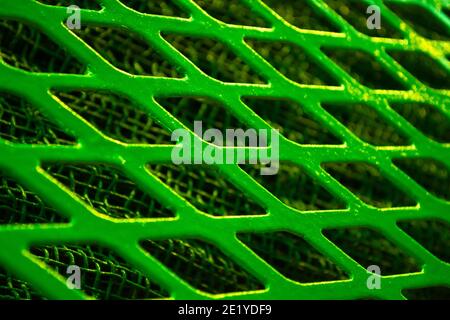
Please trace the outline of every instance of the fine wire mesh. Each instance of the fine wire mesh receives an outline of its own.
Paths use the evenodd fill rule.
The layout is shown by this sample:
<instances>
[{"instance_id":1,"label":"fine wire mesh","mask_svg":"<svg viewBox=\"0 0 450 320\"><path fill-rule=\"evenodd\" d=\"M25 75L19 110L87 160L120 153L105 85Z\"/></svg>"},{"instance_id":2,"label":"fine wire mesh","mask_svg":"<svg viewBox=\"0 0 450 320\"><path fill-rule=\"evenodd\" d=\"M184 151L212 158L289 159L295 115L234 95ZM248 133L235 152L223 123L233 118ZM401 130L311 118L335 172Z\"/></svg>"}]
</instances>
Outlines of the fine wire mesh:
<instances>
[{"instance_id":1,"label":"fine wire mesh","mask_svg":"<svg viewBox=\"0 0 450 320\"><path fill-rule=\"evenodd\" d=\"M156 1L126 0L75 1L82 9L82 29L71 32L63 25L69 1L22 0L0 6L0 78L9 80L0 84L0 152L2 220L7 226L0 225L0 242L5 249L0 252L0 298L97 298L101 299L190 298L353 298L448 298L448 223L450 179L449 145L450 119L448 84L450 46L447 41L450 23L442 10L450 7L447 1L364 1L316 0L294 1L251 0L233 1L197 0ZM278 128L282 134L280 147L281 167L277 176L260 176L258 166L175 166L170 162L170 132L185 125L192 130L193 120L202 120L204 128ZM365 8L372 3L382 6L383 27L381 32L365 30ZM81 292L65 288L65 266L77 263L85 276ZM368 265L378 264L388 277L380 290L367 289ZM439 218L440 224L422 222ZM412 68L417 53L422 56Z\"/></svg>"},{"instance_id":2,"label":"fine wire mesh","mask_svg":"<svg viewBox=\"0 0 450 320\"><path fill-rule=\"evenodd\" d=\"M43 169L50 173L54 177L91 206L98 212L117 219L132 219L156 217L163 217L174 216L172 213L142 191L133 182L128 179L119 171L113 168L102 165L92 166L66 165L51 165L44 164Z\"/></svg>"},{"instance_id":3,"label":"fine wire mesh","mask_svg":"<svg viewBox=\"0 0 450 320\"><path fill-rule=\"evenodd\" d=\"M110 300L125 299L151 299L168 297L168 293L139 271L128 265L124 260L113 253L109 250L97 246L85 245L79 245L75 246L56 246L36 247L32 248L31 253L42 258L47 265L53 268L62 275L66 274L67 266L72 265L77 265L83 274L82 281L80 285L87 294L98 299Z\"/></svg>"},{"instance_id":4,"label":"fine wire mesh","mask_svg":"<svg viewBox=\"0 0 450 320\"><path fill-rule=\"evenodd\" d=\"M0 111L1 115L0 122L1 129L0 134L1 138L16 143L39 144L51 144L60 145L75 144L75 139L69 136L50 121L40 112L26 101L16 96L3 92L0 101Z\"/></svg>"}]
</instances>

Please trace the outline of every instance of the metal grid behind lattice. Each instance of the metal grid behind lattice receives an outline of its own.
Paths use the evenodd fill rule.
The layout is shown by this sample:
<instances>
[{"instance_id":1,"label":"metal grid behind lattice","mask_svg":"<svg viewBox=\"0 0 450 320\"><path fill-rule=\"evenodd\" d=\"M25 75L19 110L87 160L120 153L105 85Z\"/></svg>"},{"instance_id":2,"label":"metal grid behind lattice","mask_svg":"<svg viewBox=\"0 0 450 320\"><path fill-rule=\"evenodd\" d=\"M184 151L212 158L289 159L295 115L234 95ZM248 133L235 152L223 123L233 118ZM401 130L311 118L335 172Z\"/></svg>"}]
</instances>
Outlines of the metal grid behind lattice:
<instances>
[{"instance_id":1,"label":"metal grid behind lattice","mask_svg":"<svg viewBox=\"0 0 450 320\"><path fill-rule=\"evenodd\" d=\"M189 19L141 14L126 7L116 0L100 0L102 11L82 10L83 24L126 27L133 32L139 34L171 62L184 70L187 76L180 78L132 76L116 69L65 27L66 8L43 5L32 0L4 1L0 5L0 17L22 21L37 27L88 66L88 73L81 75L24 72L0 62L0 89L25 98L58 124L76 136L78 144L65 146L14 144L0 139L0 169L37 194L70 220L70 224L0 225L0 265L47 297L60 299L87 298L82 292L68 289L62 276L56 274L32 257L28 250L33 245L58 245L68 243L97 243L114 251L169 292L172 298L181 299L223 298L262 299L353 299L371 297L386 299L403 299L402 289L441 285L450 286L450 266L433 255L399 228L396 223L405 219L436 218L450 223L450 204L430 194L393 164L392 159L410 157L432 157L450 167L450 146L427 138L396 114L388 105L392 101L432 102L445 116L450 117L450 95L448 90L435 90L421 83L385 53L387 49L424 51L441 63L443 70L450 73L450 66L445 57L450 54L449 42L426 40L405 24L379 0L370 1L382 7L384 17L403 34L405 40L367 37L356 31L321 0L307 0L315 11L321 12L346 33L336 33L298 29L287 22L259 0L242 0L256 13L268 21L273 28L246 27L226 24L213 18L190 0L175 0L177 4L192 15ZM131 97L146 108L147 113L169 131L182 127L181 123L161 107L152 97L165 96L197 96L208 97L222 103L250 127L267 128L268 124L256 116L241 102L241 97L255 96L291 99L303 105L306 111L318 118L326 128L339 133L345 145L300 145L280 137L281 159L301 166L311 177L347 203L347 209L336 210L300 212L285 205L235 165L218 165L219 171L245 194L268 210L269 214L262 216L214 217L202 213L180 197L146 169L147 164L170 163L172 146L156 145L131 145L117 142L107 137L51 96L50 89L105 90ZM110 164L122 169L125 175L177 213L175 218L132 220L115 220L99 214L92 208L84 204L40 168L43 162L97 163ZM145 239L178 239L187 237L204 240L216 246L265 285L263 290L211 296L190 286L157 260L141 249L139 242ZM269 231L284 230L300 235L352 276L347 280L317 283L305 285L286 279L251 251L236 237L236 233ZM365 267L355 262L322 234L322 229L341 227L366 226L377 230L422 264L421 272L384 277L381 290L369 290L366 285L367 274ZM223 83L208 76L163 39L161 32L213 38L222 41L267 80L269 84L247 84ZM322 162L370 162L398 187L419 203L417 207L378 209L366 204L328 175L321 167ZM407 147L374 147L358 139L323 110L321 103L364 102L398 125L413 144ZM278 72L243 41L244 37L269 41L288 41L302 48L323 68L339 79L339 87L301 85L289 80ZM323 45L371 52L407 90L373 90L361 85L335 64L319 48ZM450 21L440 10L450 5L446 0L412 0L403 2L420 4L441 17L449 29Z\"/></svg>"}]
</instances>

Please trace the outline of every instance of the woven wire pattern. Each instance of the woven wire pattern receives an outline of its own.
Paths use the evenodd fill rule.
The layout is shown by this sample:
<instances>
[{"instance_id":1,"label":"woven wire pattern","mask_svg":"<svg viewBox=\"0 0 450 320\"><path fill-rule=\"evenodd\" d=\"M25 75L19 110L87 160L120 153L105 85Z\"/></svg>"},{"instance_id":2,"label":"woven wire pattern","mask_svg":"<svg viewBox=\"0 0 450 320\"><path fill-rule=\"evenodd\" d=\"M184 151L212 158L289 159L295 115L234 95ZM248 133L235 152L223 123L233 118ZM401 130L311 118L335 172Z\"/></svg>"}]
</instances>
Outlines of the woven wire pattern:
<instances>
[{"instance_id":1,"label":"woven wire pattern","mask_svg":"<svg viewBox=\"0 0 450 320\"><path fill-rule=\"evenodd\" d=\"M105 290L69 291L62 275L52 269L47 256L62 245L80 243L100 243L133 266L128 272L130 277L138 272L159 285L173 298L183 299L208 298L324 299L328 298L351 299L367 298L404 299L403 291L426 287L450 287L449 262L427 250L419 241L399 227L398 222L413 220L438 220L449 224L450 205L445 190L449 190L450 148L448 144L450 95L448 83L450 46L448 40L450 20L441 10L450 8L447 0L409 0L401 3L418 6L440 22L427 33L427 26L414 29L416 18L409 21L390 6L401 2L374 0L364 3L380 5L384 19L396 32L394 37L384 38L359 32L351 23L356 17L346 17L347 9L333 11L338 1L288 1L285 10L273 1L243 0L239 3L261 19L245 25L238 23L248 12L232 9L233 14L221 21L218 7L209 8L206 1L174 0L171 9L157 5L139 6L137 1L99 0L100 9L82 10L82 24L89 27L72 33L63 23L67 17L66 8L41 4L32 0L16 0L1 5L0 12L3 30L0 40L0 63L1 91L23 98L78 141L75 146L19 143L13 144L3 137L0 141L0 167L2 174L25 186L71 222L66 224L0 225L0 265L35 289L48 298L109 298ZM280 157L283 162L297 167L299 191L308 198L292 205L296 193L286 194L276 177L268 181L237 165L215 165L214 170L255 204L259 212L218 218L204 206L195 206L189 192L180 193L151 168L171 164L172 146L160 144L163 138L142 138L144 130L124 134L116 117L112 126L91 112L76 107L78 95L67 95L74 90L80 92L110 92L130 100L143 118L152 119L167 132L187 126L165 108L160 97L204 97L217 102L247 127L269 129L273 122L255 107L246 107L246 99L257 98L281 101L289 100L302 107L305 114L344 144L325 138L319 129L308 133L315 142L309 144L287 133L280 137ZM176 217L119 219L101 212L46 170L47 163L74 163L82 165L102 165L117 168L141 190L175 213ZM144 247L145 240L166 243L163 251L193 243L197 253L203 252L193 239L207 243L205 256L222 255L240 267L233 274L255 279L259 283L232 292L214 289L208 291L200 278L194 285L165 264L156 251ZM381 290L369 290L366 285L368 267L331 240L325 231L368 226L419 263L419 269L405 268L403 273L382 278ZM283 231L300 237L350 277L306 285L280 271L272 258L251 250L252 244L237 234L259 234L259 248ZM374 207L358 194L358 183L347 186L326 169L329 163L366 163L377 169L369 174L385 178L414 201L396 207L389 203ZM328 106L364 104L371 111L359 110L370 124L378 116L396 130L373 129L374 134L356 126L354 119L337 116ZM40 49L39 40L29 41L28 33L18 32L19 24L17 20L48 36L45 42L57 44L63 51L50 47L49 52L25 51L18 56L11 52L11 39L21 38L32 46ZM133 56L114 48L114 42L127 43L122 33L111 32L119 27L134 35L139 46L149 45L148 58L160 56L153 65L145 61L130 63ZM436 127L425 133L414 115L398 112L395 106L404 104L417 105L427 104L438 114ZM417 170L403 170L395 161L418 158L438 161L444 169L430 169L421 175ZM270 52L288 53L290 49L298 53L305 72L300 74ZM427 54L422 65L410 73L408 63L391 52ZM439 174L444 192L430 192L425 178L430 172ZM80 245L69 249L84 255L91 250ZM296 19L295 10L308 11L307 19ZM431 58L438 71L424 73ZM328 199L323 203L315 201L325 188ZM118 101L122 113L131 104ZM46 54L53 55L56 61L39 59ZM62 1L39 1L45 3L67 5ZM44 243L51 247L40 251L35 248ZM376 253L373 261L383 260L383 254ZM440 233L445 248L449 238ZM20 60L27 55L34 64ZM218 189L213 182L205 190ZM8 38L11 32L17 32L17 37ZM359 63L346 61L353 56ZM104 43L103 37L116 38Z\"/></svg>"}]
</instances>

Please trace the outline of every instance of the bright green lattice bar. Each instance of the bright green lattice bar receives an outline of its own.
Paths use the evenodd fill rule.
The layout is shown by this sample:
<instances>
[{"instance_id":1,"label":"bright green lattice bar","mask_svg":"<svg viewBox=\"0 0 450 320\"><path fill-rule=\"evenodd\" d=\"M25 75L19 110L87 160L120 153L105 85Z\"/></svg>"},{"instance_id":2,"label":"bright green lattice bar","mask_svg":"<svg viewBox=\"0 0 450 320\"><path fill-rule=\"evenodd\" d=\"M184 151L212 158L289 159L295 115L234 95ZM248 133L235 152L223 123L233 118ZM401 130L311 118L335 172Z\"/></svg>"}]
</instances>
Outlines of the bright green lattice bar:
<instances>
[{"instance_id":1,"label":"bright green lattice bar","mask_svg":"<svg viewBox=\"0 0 450 320\"><path fill-rule=\"evenodd\" d=\"M450 41L450 2L445 0L372 1L332 0L279 1L271 0L100 0L96 1L18 0L1 3L0 17L0 299L223 299L405 299L450 298L450 273ZM258 165L173 165L171 131L180 128L192 129L195 120L203 121L203 128L279 129L280 136L280 167L277 175L261 177ZM71 290L66 286L67 266L78 265L81 271L81 290ZM71 3L80 6L81 30L69 30L65 24ZM381 10L381 29L367 29L367 6L378 5ZM373 264L381 268L381 289L370 290L367 285L367 268Z\"/></svg>"}]
</instances>

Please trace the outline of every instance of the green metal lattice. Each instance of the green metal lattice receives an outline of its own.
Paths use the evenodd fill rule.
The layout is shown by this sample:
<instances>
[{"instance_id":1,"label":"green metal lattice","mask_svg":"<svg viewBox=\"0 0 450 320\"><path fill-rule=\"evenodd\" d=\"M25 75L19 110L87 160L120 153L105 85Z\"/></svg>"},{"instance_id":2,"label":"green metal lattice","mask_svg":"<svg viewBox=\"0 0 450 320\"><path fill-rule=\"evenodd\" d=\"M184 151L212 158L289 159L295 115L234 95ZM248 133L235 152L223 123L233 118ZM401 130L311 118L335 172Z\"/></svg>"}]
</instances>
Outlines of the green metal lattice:
<instances>
[{"instance_id":1,"label":"green metal lattice","mask_svg":"<svg viewBox=\"0 0 450 320\"><path fill-rule=\"evenodd\" d=\"M32 0L17 0L0 2L0 18L23 22L40 30L79 61L59 61L74 68L45 73L36 72L39 66L29 66L2 53L0 67L0 89L5 97L11 94L25 99L58 125L45 135L36 127L30 131L47 137L46 142L16 141L5 135L0 140L0 172L34 192L64 218L43 218L52 223L30 224L12 221L0 225L0 265L44 296L50 298L87 298L84 293L101 298L115 298L110 286L105 296L96 294L96 287L84 291L68 290L63 276L50 269L62 263L58 251L66 252L67 264L76 260L77 248L69 245L96 245L113 250L120 258L100 250L91 255L89 246L85 251L101 266L106 259L121 267L110 272L128 272L141 289L124 296L146 299L154 289L162 297L181 299L223 298L260 299L355 299L362 298L403 299L402 290L438 286L449 286L448 237L441 234L444 255L433 254L399 227L399 223L410 220L435 219L449 223L448 167L450 163L448 132L421 132L409 123L395 105L410 103L428 103L443 116L425 127L436 127L450 116L449 101L450 43L442 39L428 39L402 20L386 4L416 4L429 11L444 27L444 33L450 30L450 20L443 12L450 4L444 0L368 1L381 7L384 19L394 30L391 35L364 35L333 10L333 1L310 0L297 2L332 23L317 30L306 30L288 11L282 18L276 9L284 9L275 1L242 0L251 14L261 17L249 26L223 23L190 0L173 1L187 14L182 18L139 13L117 0L98 0L101 10L82 10L82 29L79 33L68 30L64 25L67 15L65 8L45 5ZM171 187L171 179L159 164L170 164L172 146L166 145L163 132L189 126L167 112L170 108L160 100L169 97L206 97L221 104L246 126L258 129L276 127L280 117L268 120L259 116L261 108L246 101L252 97L279 101L287 99L299 105L321 125L315 131L326 129L338 138L328 138L327 133L312 144L305 144L305 136L291 135L281 125L280 158L290 166L278 175L282 177L295 176L301 167L317 190L300 197L302 201L290 201L283 187L269 188L261 177L247 175L252 170L234 165L217 165L216 177L202 178L208 190L238 188L236 192L218 196L229 199L213 210L199 200L185 200L191 191L178 191ZM415 260L419 268L383 277L381 290L368 290L366 266L352 259L325 230L341 228L366 227L379 232ZM225 287L232 276L239 285L238 292L224 294L203 286L196 289L161 262L169 263L164 254L169 246L183 248L202 248L211 253L210 245L218 248L233 262L211 261L211 269L222 276L221 282L212 285ZM71 91L86 90L120 95L115 106L124 108L137 119L147 114L164 128L158 137L147 136L137 145L133 136L142 134L133 129L126 134L112 125L107 135L95 126L99 111L75 108L81 96ZM311 245L328 259L319 259L317 269L334 263L337 267L323 282L274 267L276 260L264 256L264 250L246 247L251 235L271 232L291 249ZM113 66L106 58L111 52L101 51L103 44L85 44L82 38L92 32L92 39L101 38L100 29L86 30L85 26L127 29L129 33L137 34L164 58L151 66L122 64ZM100 189L107 183L126 191L129 179L161 203L160 207L143 195L128 194L137 202L109 203L107 194L97 194L91 204L79 199L74 193L88 194L91 185ZM402 159L434 159L443 165L439 186L424 188L422 182L413 180L414 171L400 165ZM222 42L215 60L192 57L177 35ZM359 106L349 112L374 121L365 123L369 132L361 131L343 112L344 106L335 110L327 105L357 105L362 103L370 107L368 111ZM402 60L401 53L425 52L439 67L429 64L426 71L407 67L422 60ZM379 189L364 191L365 180L347 186L349 170L363 172L377 181ZM301 74L280 65L292 51L298 59L308 57L312 61ZM213 73L211 65L224 62L223 47L232 50L237 57L232 62L240 67ZM16 199L28 193L8 180L4 190L14 190ZM105 178L109 169L101 168L91 172L87 165L114 166L111 182ZM88 186L70 184L78 180L77 176L102 178L89 180ZM335 163L366 163L370 168L341 167ZM363 67L342 62L347 56L360 58ZM126 109L131 99L142 108L137 115ZM253 42L286 44L275 48L259 47ZM198 251L176 268L194 264ZM142 282L143 276L162 287L160 291ZM389 204L375 198L397 193ZM383 144L383 133L395 131L387 144ZM140 206L142 201L153 203L150 212ZM253 204L230 203L247 197ZM189 239L184 241L163 245L167 239ZM390 248L393 259L400 259L399 251ZM199 50L211 44L195 40ZM425 176L435 173L440 167L436 163ZM75 164L79 167L58 168L58 164ZM238 73L246 64L252 69L244 74ZM10 125L18 132L22 125L13 121ZM305 22L322 27L321 19ZM283 232L299 236L307 242L291 238ZM58 126L75 138L59 134ZM372 55L374 61L364 61L363 54ZM225 177L228 183L216 184L219 177ZM248 215L225 215L240 210ZM318 196L320 201L309 203L307 199ZM143 273L133 275L129 265ZM151 212L160 212L163 218L155 218ZM32 298L35 292L25 294L19 297ZM132 69L133 76L118 69ZM71 181L63 180L65 169ZM339 55L339 50L348 50L349 54ZM102 104L105 112L110 111L108 104ZM26 196L31 204L41 203ZM177 67L171 70L164 60ZM116 42L127 48L131 43ZM380 113L379 120L369 112ZM42 219L42 211L33 213ZM202 68L189 60L201 62ZM22 212L24 221L30 213ZM45 257L45 264L35 256ZM267 117L277 115L269 110ZM99 95L95 101L105 101ZM380 76L384 71L388 80ZM381 241L378 246L389 246Z\"/></svg>"}]
</instances>

